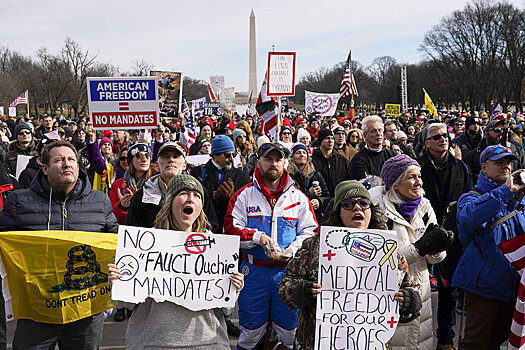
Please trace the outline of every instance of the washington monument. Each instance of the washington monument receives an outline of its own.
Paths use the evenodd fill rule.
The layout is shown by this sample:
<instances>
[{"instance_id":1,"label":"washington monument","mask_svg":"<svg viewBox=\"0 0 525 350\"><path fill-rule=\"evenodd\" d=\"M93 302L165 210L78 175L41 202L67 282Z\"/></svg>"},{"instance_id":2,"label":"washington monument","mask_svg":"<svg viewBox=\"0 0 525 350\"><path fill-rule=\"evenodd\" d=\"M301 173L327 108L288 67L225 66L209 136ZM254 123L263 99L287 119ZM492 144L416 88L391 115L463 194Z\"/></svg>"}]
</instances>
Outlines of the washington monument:
<instances>
[{"instance_id":1,"label":"washington monument","mask_svg":"<svg viewBox=\"0 0 525 350\"><path fill-rule=\"evenodd\" d=\"M249 93L252 97L252 103L251 112L254 113L255 111L255 103L258 97L257 79L256 58L256 45L255 22L255 16L252 8L250 16L250 22L249 45Z\"/></svg>"}]
</instances>

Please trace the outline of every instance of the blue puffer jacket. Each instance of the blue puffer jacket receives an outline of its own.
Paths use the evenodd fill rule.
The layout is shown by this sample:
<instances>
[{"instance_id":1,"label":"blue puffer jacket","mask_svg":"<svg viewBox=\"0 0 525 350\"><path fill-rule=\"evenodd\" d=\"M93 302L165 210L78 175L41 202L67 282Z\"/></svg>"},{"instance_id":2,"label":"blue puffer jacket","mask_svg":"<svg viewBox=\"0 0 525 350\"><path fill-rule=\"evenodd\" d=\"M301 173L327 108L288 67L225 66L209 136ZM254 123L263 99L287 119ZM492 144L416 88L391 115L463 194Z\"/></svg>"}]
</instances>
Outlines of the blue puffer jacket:
<instances>
[{"instance_id":1,"label":"blue puffer jacket","mask_svg":"<svg viewBox=\"0 0 525 350\"><path fill-rule=\"evenodd\" d=\"M525 224L525 216L523 210L513 217L489 230L485 227L503 217L514 210L520 204L525 204L523 200L519 203L514 200L514 195L506 185L499 186L487 179L481 172L476 187L485 194L479 196L472 193L466 193L461 196L458 202L458 212L457 217L459 237L462 245L466 248L453 277L453 285L480 296L501 301L507 303L514 303L519 283L519 278L517 273L498 248L497 244L512 238L524 232Z\"/></svg>"}]
</instances>

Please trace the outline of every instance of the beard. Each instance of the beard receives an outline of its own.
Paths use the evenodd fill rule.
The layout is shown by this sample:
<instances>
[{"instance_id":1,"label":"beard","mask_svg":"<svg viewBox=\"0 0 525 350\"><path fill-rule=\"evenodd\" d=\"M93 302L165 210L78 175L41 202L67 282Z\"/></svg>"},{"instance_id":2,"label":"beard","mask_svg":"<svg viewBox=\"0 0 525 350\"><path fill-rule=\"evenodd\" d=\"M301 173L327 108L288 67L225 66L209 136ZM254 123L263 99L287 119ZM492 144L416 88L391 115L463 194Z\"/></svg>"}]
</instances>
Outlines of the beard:
<instances>
[{"instance_id":1,"label":"beard","mask_svg":"<svg viewBox=\"0 0 525 350\"><path fill-rule=\"evenodd\" d=\"M270 169L269 171L265 172L260 171L261 178L262 178L269 181L275 181L280 178L283 173L283 171L280 171L280 172L276 169Z\"/></svg>"}]
</instances>

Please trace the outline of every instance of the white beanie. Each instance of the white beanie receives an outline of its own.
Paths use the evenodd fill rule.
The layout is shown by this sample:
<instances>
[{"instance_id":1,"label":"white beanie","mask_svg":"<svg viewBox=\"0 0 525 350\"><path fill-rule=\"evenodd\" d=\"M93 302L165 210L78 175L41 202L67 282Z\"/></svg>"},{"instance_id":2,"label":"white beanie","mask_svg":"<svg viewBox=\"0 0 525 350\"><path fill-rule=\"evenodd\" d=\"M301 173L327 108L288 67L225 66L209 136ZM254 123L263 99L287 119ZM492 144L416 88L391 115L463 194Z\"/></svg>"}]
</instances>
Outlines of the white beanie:
<instances>
[{"instance_id":1,"label":"white beanie","mask_svg":"<svg viewBox=\"0 0 525 350\"><path fill-rule=\"evenodd\" d=\"M303 137L307 137L311 139L311 136L307 130L303 128L299 128L297 132L297 141L300 141Z\"/></svg>"},{"instance_id":2,"label":"white beanie","mask_svg":"<svg viewBox=\"0 0 525 350\"><path fill-rule=\"evenodd\" d=\"M260 148L263 144L268 143L270 143L270 139L265 135L262 135L258 137L256 143L258 148Z\"/></svg>"}]
</instances>

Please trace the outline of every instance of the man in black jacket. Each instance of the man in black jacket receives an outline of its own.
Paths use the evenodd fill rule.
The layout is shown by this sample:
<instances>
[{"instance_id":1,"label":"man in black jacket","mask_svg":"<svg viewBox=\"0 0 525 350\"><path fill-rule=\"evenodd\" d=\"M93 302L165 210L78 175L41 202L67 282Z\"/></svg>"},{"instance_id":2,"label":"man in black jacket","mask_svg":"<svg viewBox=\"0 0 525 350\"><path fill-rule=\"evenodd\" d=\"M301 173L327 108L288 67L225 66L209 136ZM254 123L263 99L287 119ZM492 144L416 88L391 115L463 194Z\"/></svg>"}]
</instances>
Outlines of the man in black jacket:
<instances>
[{"instance_id":1,"label":"man in black jacket","mask_svg":"<svg viewBox=\"0 0 525 350\"><path fill-rule=\"evenodd\" d=\"M86 173L79 168L78 155L73 145L64 141L58 141L49 145L43 153L42 168L37 174L29 189L15 191L8 196L5 202L4 209L0 214L0 231L49 230L74 230L94 232L117 232L118 226L109 198L101 192L92 190ZM54 348L56 343L66 342L72 349L98 349L102 340L103 322L103 314L99 313L67 324L51 324L22 319L18 319L12 349Z\"/></svg>"},{"instance_id":2,"label":"man in black jacket","mask_svg":"<svg viewBox=\"0 0 525 350\"><path fill-rule=\"evenodd\" d=\"M363 119L362 123L363 137L366 144L364 148L359 151L352 159L351 166L351 171L349 179L360 180L372 175L380 176L381 170L383 165L387 160L395 155L394 151L383 148L383 136L384 128L382 120L379 116L368 116Z\"/></svg>"},{"instance_id":3,"label":"man in black jacket","mask_svg":"<svg viewBox=\"0 0 525 350\"><path fill-rule=\"evenodd\" d=\"M465 126L465 130L458 136L451 141L455 144L460 148L462 156L464 156L470 151L476 148L479 144L482 138L482 134L480 130L480 118L476 116L470 116L466 117Z\"/></svg>"},{"instance_id":4,"label":"man in black jacket","mask_svg":"<svg viewBox=\"0 0 525 350\"><path fill-rule=\"evenodd\" d=\"M325 180L327 186L331 197L334 197L335 187L341 182L348 179L350 175L350 162L338 152L334 150L335 141L334 140L334 136L331 130L324 128L318 132L318 137L319 147L315 148L312 155L312 161L315 168L322 176Z\"/></svg>"}]
</instances>

